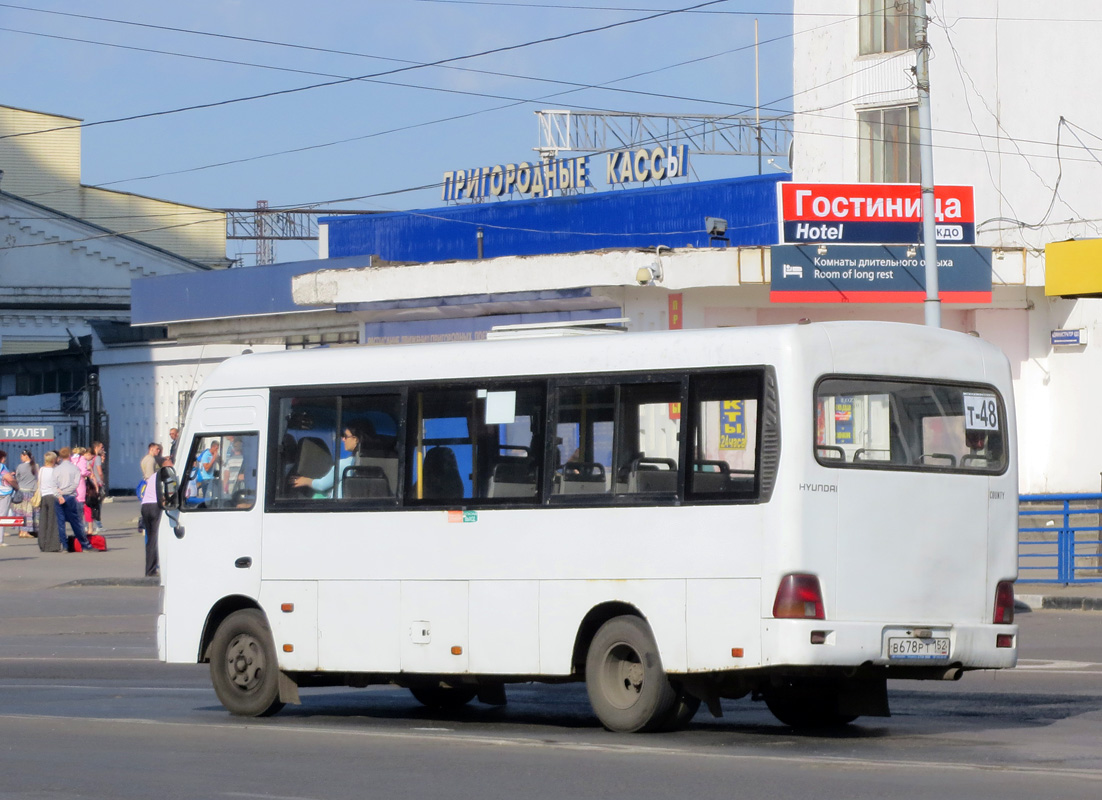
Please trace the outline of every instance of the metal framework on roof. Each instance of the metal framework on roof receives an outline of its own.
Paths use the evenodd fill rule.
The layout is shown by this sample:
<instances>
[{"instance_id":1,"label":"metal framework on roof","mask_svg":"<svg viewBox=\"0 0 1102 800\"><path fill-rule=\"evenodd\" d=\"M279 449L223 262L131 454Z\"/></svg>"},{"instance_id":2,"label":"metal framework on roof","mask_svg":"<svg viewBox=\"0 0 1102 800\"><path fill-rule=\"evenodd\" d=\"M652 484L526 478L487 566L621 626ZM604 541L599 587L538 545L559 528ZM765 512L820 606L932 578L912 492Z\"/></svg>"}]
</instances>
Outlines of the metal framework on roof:
<instances>
[{"instance_id":1,"label":"metal framework on roof","mask_svg":"<svg viewBox=\"0 0 1102 800\"><path fill-rule=\"evenodd\" d=\"M754 115L650 114L627 112L592 112L565 110L536 110L539 128L539 145L535 149L545 158L556 158L561 151L598 152L654 146L660 144L667 146L686 144L696 153L712 155L787 157L793 134L793 118L789 116L758 117Z\"/></svg>"}]
</instances>

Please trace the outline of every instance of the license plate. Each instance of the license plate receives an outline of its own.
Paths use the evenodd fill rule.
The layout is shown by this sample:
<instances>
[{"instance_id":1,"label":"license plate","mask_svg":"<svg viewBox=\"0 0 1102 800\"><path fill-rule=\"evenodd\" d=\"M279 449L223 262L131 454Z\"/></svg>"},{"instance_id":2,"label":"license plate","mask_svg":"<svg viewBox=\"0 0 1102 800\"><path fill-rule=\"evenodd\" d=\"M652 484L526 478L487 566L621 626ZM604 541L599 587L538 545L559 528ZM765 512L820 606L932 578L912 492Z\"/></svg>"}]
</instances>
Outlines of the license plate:
<instances>
[{"instance_id":1,"label":"license plate","mask_svg":"<svg viewBox=\"0 0 1102 800\"><path fill-rule=\"evenodd\" d=\"M888 658L893 659L944 659L949 657L950 649L950 638L889 637L888 642Z\"/></svg>"}]
</instances>

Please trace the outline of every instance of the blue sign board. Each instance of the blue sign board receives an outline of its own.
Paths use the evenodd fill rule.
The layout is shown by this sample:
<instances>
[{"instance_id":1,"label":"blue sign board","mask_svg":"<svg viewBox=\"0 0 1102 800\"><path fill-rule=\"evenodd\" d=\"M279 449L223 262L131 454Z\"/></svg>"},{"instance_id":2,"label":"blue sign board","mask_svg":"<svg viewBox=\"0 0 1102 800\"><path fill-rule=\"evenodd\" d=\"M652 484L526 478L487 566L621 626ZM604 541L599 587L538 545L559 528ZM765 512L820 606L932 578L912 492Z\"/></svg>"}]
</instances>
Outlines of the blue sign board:
<instances>
[{"instance_id":1,"label":"blue sign board","mask_svg":"<svg viewBox=\"0 0 1102 800\"><path fill-rule=\"evenodd\" d=\"M883 303L922 302L925 298L925 262L920 251L901 246L782 245L771 247L771 303L825 303L848 302ZM939 299L948 303L982 304L991 302L991 248L963 246L954 247L940 246L938 250Z\"/></svg>"},{"instance_id":2,"label":"blue sign board","mask_svg":"<svg viewBox=\"0 0 1102 800\"><path fill-rule=\"evenodd\" d=\"M1076 328L1078 329L1068 329L1052 330L1050 333L1050 341L1053 346L1077 346L1086 344L1086 333L1085 329Z\"/></svg>"}]
</instances>

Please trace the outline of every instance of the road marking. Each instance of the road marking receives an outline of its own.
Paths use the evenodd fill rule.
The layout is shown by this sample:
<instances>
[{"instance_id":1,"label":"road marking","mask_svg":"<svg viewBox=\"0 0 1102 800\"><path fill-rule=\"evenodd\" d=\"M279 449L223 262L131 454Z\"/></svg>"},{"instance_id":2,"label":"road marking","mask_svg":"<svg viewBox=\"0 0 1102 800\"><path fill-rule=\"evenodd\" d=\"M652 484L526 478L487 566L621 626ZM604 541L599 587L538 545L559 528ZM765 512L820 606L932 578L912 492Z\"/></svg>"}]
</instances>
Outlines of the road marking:
<instances>
[{"instance_id":1,"label":"road marking","mask_svg":"<svg viewBox=\"0 0 1102 800\"><path fill-rule=\"evenodd\" d=\"M679 758L712 759L746 762L768 762L788 765L869 770L945 770L1010 774L1047 779L1075 777L1095 781L1102 780L1102 769L1068 768L1023 765L916 760L912 761L805 755L794 756L689 750L683 747L662 746L644 743L634 744L556 741L551 739L519 737L514 739L474 734L429 734L411 729L400 731L372 731L274 724L244 726L230 723L184 722L129 718L70 717L52 715L0 714L0 720L45 721L102 725L106 723L224 729L238 733L269 733L275 735L340 736L399 741L432 742L447 745L453 744L486 747L506 747L617 754L631 756L665 756ZM244 795L279 800L275 795ZM289 800L314 800L296 797Z\"/></svg>"},{"instance_id":2,"label":"road marking","mask_svg":"<svg viewBox=\"0 0 1102 800\"><path fill-rule=\"evenodd\" d=\"M1102 664L1093 662L1084 662L1064 660L1019 659L1016 670L1070 673L1084 673L1102 669Z\"/></svg>"},{"instance_id":3,"label":"road marking","mask_svg":"<svg viewBox=\"0 0 1102 800\"><path fill-rule=\"evenodd\" d=\"M44 684L10 683L0 683L0 689L41 690L63 689L80 690L106 691L116 695L122 691L147 692L199 692L213 694L213 688L136 686L100 685L83 685L48 683Z\"/></svg>"}]
</instances>

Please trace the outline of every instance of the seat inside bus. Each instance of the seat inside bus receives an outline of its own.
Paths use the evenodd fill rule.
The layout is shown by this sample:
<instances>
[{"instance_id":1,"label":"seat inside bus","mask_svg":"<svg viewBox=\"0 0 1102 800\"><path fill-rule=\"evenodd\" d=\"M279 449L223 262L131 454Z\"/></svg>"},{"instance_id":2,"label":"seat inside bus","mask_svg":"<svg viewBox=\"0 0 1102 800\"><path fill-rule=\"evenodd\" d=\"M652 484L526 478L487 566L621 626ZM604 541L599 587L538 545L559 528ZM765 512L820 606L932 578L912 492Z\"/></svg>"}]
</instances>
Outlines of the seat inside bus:
<instances>
[{"instance_id":1,"label":"seat inside bus","mask_svg":"<svg viewBox=\"0 0 1102 800\"><path fill-rule=\"evenodd\" d=\"M534 497L537 492L537 470L534 462L527 458L521 457L501 457L492 467L487 492L487 496L491 498L512 497Z\"/></svg>"},{"instance_id":2,"label":"seat inside bus","mask_svg":"<svg viewBox=\"0 0 1102 800\"><path fill-rule=\"evenodd\" d=\"M321 438L310 436L301 439L298 443L297 463L292 471L296 474L314 479L319 478L327 474L333 468L333 460L329 446Z\"/></svg>"},{"instance_id":3,"label":"seat inside bus","mask_svg":"<svg viewBox=\"0 0 1102 800\"><path fill-rule=\"evenodd\" d=\"M560 494L600 494L608 491L605 468L599 462L569 461L564 464L558 489Z\"/></svg>"},{"instance_id":4,"label":"seat inside bus","mask_svg":"<svg viewBox=\"0 0 1102 800\"><path fill-rule=\"evenodd\" d=\"M382 467L374 465L351 465L344 468L342 475L342 488L341 497L349 499L376 498L393 497L389 480Z\"/></svg>"},{"instance_id":5,"label":"seat inside bus","mask_svg":"<svg viewBox=\"0 0 1102 800\"><path fill-rule=\"evenodd\" d=\"M464 486L454 451L447 446L437 446L432 448L425 454L422 471L424 485L422 497L427 500L458 500L464 498Z\"/></svg>"}]
</instances>

